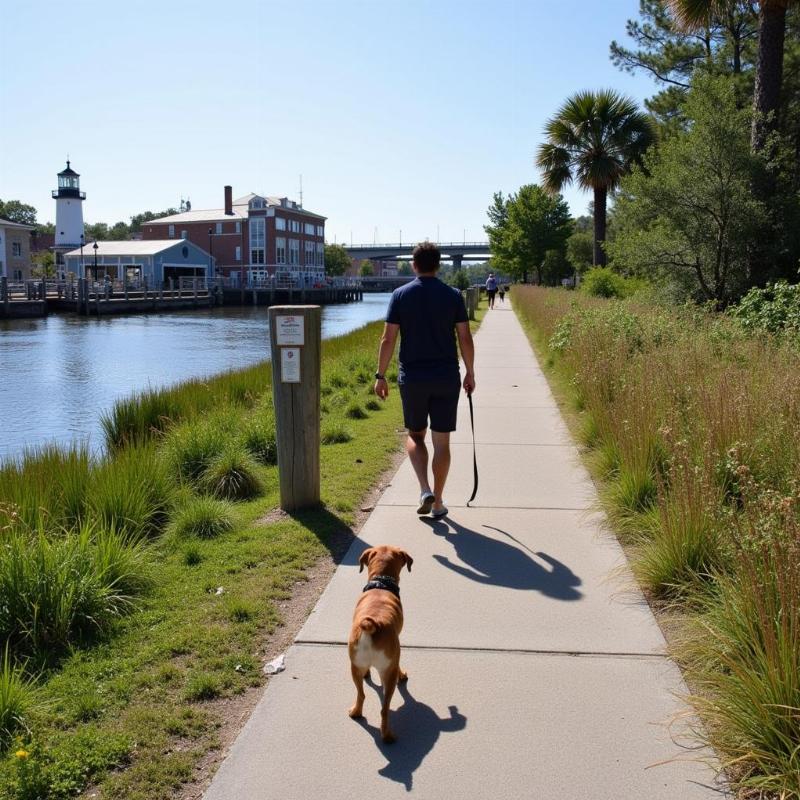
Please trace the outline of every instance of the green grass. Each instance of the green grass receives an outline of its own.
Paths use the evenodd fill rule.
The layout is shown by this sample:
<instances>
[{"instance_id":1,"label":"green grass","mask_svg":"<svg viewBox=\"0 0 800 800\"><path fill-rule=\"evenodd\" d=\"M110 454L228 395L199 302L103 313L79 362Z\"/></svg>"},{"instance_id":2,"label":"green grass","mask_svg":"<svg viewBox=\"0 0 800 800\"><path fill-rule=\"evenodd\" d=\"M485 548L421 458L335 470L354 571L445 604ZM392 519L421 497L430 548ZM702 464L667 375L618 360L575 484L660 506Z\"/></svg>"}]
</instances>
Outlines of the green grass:
<instances>
[{"instance_id":1,"label":"green grass","mask_svg":"<svg viewBox=\"0 0 800 800\"><path fill-rule=\"evenodd\" d=\"M259 474L259 469L254 459L242 448L235 444L229 444L216 456L211 460L201 476L200 484L203 489L218 498L237 501L252 499L263 493L265 486L264 481Z\"/></svg>"}]
</instances>

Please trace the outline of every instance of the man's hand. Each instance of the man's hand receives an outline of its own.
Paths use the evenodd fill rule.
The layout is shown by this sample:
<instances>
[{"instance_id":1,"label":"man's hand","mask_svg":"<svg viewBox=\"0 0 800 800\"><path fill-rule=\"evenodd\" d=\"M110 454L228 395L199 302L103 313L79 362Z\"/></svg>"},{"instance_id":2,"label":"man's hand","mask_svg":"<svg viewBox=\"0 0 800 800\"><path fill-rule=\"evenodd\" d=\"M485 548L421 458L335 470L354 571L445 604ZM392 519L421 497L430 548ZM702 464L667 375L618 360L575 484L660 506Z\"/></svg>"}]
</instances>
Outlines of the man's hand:
<instances>
[{"instance_id":1,"label":"man's hand","mask_svg":"<svg viewBox=\"0 0 800 800\"><path fill-rule=\"evenodd\" d=\"M463 383L463 387L465 391L468 395L473 393L475 389L476 384L474 374L470 372L467 372L464 378Z\"/></svg>"},{"instance_id":2,"label":"man's hand","mask_svg":"<svg viewBox=\"0 0 800 800\"><path fill-rule=\"evenodd\" d=\"M389 392L388 384L385 378L380 379L376 379L374 386L374 391L377 396L382 400L386 400Z\"/></svg>"}]
</instances>

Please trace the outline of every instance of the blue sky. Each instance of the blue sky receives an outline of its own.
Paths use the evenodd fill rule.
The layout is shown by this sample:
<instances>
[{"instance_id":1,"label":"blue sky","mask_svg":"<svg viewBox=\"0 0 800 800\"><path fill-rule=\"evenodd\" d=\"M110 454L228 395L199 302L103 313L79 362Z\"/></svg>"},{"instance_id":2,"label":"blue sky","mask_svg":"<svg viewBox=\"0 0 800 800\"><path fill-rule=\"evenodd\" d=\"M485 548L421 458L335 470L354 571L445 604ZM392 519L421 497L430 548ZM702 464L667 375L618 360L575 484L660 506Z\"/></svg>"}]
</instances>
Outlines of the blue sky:
<instances>
[{"instance_id":1,"label":"blue sky","mask_svg":"<svg viewBox=\"0 0 800 800\"><path fill-rule=\"evenodd\" d=\"M296 197L302 173L305 207L328 216L327 234L330 241L397 241L439 237L443 241L484 239L485 212L495 190L507 192L538 179L533 160L545 121L569 94L580 89L613 87L641 100L655 91L651 80L618 72L608 60L609 41L624 38L626 20L637 13L638 1L542 0L406 0L399 2L340 0L260 0L256 3L161 0L122 4L111 0L31 1L5 5L0 73L0 199L20 199L37 207L40 222L54 219L53 187L68 152L86 193L85 220L115 222L143 210L161 210L188 196L194 208L221 207L224 183L232 184L235 197L251 191ZM574 214L584 213L590 196L573 189L565 193Z\"/></svg>"}]
</instances>

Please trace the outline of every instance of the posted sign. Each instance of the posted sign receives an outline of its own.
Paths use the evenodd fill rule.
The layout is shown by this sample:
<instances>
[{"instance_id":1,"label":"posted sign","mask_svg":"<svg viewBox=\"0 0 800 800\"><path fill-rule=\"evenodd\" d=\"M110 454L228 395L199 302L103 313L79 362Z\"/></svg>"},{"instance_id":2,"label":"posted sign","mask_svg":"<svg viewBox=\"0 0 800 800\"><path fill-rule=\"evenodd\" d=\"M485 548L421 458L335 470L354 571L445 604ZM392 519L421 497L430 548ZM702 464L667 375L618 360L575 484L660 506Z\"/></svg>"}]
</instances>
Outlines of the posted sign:
<instances>
[{"instance_id":1,"label":"posted sign","mask_svg":"<svg viewBox=\"0 0 800 800\"><path fill-rule=\"evenodd\" d=\"M304 317L301 315L293 316L276 316L276 343L280 346L304 346Z\"/></svg>"},{"instance_id":2,"label":"posted sign","mask_svg":"<svg viewBox=\"0 0 800 800\"><path fill-rule=\"evenodd\" d=\"M280 350L281 356L281 383L301 383L300 354L300 349L287 347Z\"/></svg>"}]
</instances>

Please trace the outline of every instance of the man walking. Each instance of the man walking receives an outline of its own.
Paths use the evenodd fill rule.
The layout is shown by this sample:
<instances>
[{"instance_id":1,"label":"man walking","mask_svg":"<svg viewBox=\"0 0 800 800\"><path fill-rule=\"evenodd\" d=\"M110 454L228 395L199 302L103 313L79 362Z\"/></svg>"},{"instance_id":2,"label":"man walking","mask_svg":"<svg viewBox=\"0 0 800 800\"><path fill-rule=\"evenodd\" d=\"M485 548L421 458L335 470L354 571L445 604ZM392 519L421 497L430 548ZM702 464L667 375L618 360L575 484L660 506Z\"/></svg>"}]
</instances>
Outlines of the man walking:
<instances>
[{"instance_id":1,"label":"man walking","mask_svg":"<svg viewBox=\"0 0 800 800\"><path fill-rule=\"evenodd\" d=\"M464 302L460 293L437 279L441 255L436 244L424 242L413 250L413 267L417 279L394 291L390 301L379 351L378 369L375 375L374 392L382 399L386 398L389 390L384 374L390 363L398 333L401 337L398 382L403 406L404 422L408 432L406 450L420 485L419 515L430 514L437 519L448 514L442 498L450 466L450 433L456 429L457 406L461 385L469 395L475 390L474 365L474 347ZM428 474L428 452L425 442L427 426L431 427L433 491ZM466 369L466 375L461 382L456 337Z\"/></svg>"},{"instance_id":2,"label":"man walking","mask_svg":"<svg viewBox=\"0 0 800 800\"><path fill-rule=\"evenodd\" d=\"M498 287L497 282L493 273L489 273L485 286L487 294L489 308L493 310L494 306L495 297Z\"/></svg>"}]
</instances>

